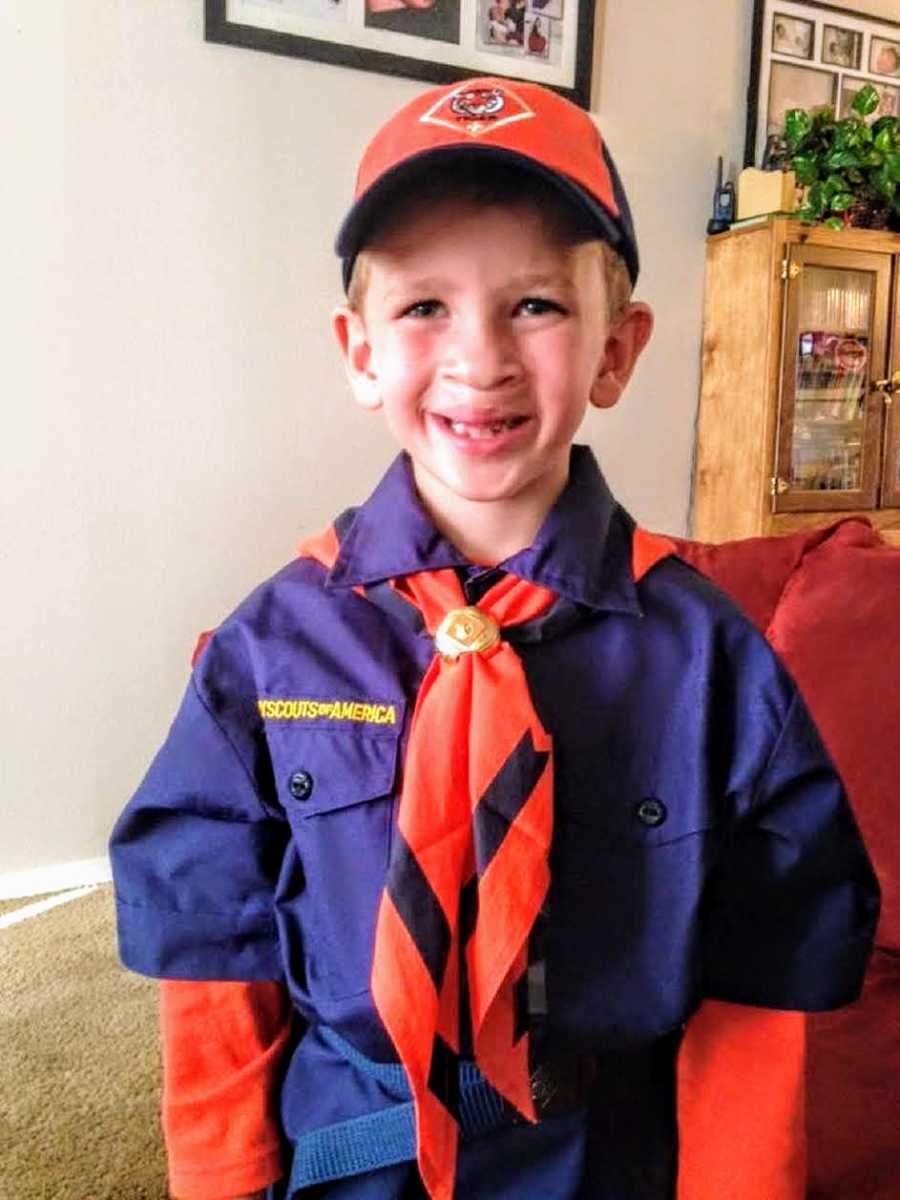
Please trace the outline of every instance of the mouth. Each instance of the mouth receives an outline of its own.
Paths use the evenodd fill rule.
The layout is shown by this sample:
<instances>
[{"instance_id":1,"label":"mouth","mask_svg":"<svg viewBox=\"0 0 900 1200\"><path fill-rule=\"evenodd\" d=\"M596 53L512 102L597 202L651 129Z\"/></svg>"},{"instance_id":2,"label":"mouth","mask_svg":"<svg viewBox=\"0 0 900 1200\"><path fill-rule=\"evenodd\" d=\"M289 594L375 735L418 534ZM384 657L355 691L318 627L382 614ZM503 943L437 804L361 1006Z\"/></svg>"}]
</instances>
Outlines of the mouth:
<instances>
[{"instance_id":1,"label":"mouth","mask_svg":"<svg viewBox=\"0 0 900 1200\"><path fill-rule=\"evenodd\" d=\"M516 416L500 419L487 418L474 420L470 419L461 420L439 414L432 414L442 427L457 437L475 441L488 441L519 428L527 422L529 418L525 416Z\"/></svg>"}]
</instances>

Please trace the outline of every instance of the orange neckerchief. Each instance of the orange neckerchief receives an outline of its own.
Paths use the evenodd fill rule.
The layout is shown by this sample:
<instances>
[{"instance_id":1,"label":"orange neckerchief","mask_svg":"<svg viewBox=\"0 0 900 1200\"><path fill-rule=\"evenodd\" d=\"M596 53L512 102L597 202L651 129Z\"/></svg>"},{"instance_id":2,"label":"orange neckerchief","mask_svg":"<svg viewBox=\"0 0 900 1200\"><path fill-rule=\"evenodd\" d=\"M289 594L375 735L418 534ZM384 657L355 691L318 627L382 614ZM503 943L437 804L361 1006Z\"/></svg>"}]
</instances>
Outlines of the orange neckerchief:
<instances>
[{"instance_id":1,"label":"orange neckerchief","mask_svg":"<svg viewBox=\"0 0 900 1200\"><path fill-rule=\"evenodd\" d=\"M393 849L377 919L372 978L372 998L409 1078L416 1114L418 1167L431 1200L452 1200L457 1155L460 1030L460 954L465 954L475 1063L493 1087L529 1122L536 1119L529 1078L527 1015L522 1008L529 935L548 891L553 812L552 742L535 712L519 656L498 631L541 617L555 601L555 592L507 574L473 607L468 605L454 569L415 573L393 582L394 589L420 611L437 649L421 686L412 719ZM671 552L668 541L637 533L634 544L637 575ZM332 568L340 546L331 530L301 547L300 553ZM475 890L473 913L461 912L460 899Z\"/></svg>"}]
</instances>

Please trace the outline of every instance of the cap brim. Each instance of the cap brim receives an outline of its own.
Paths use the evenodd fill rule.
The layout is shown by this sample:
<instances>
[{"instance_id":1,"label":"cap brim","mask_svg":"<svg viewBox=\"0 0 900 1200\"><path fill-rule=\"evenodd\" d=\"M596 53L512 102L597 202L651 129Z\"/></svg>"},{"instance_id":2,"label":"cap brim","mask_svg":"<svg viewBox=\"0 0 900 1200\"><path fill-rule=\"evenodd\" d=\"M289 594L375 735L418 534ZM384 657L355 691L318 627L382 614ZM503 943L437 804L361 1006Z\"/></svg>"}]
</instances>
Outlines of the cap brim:
<instances>
[{"instance_id":1,"label":"cap brim","mask_svg":"<svg viewBox=\"0 0 900 1200\"><path fill-rule=\"evenodd\" d=\"M606 242L621 255L626 265L633 284L636 280L638 271L637 252L632 242L628 241L614 216L577 183L524 154L494 146L456 145L426 150L405 159L381 176L353 205L342 223L336 238L335 249L342 262L344 289L348 288L354 262L359 252L367 244L382 209L418 175L426 164L435 168L446 163L489 158L493 161L506 161L552 185L596 227L598 238ZM614 183L619 183L610 159L606 159L613 173Z\"/></svg>"}]
</instances>

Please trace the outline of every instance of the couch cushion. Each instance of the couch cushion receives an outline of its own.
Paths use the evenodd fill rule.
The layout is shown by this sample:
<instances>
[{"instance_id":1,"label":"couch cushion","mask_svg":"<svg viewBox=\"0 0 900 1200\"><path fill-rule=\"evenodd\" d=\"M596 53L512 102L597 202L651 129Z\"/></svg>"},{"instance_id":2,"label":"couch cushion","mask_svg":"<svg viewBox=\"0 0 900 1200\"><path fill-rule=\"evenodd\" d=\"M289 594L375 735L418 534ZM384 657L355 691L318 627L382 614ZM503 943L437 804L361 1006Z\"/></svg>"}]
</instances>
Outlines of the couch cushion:
<instances>
[{"instance_id":1,"label":"couch cushion","mask_svg":"<svg viewBox=\"0 0 900 1200\"><path fill-rule=\"evenodd\" d=\"M807 552L833 534L834 526L821 530L806 531L782 537L758 537L716 544L703 543L684 539L672 539L680 555L731 597L761 631L767 630L787 583Z\"/></svg>"},{"instance_id":2,"label":"couch cushion","mask_svg":"<svg viewBox=\"0 0 900 1200\"><path fill-rule=\"evenodd\" d=\"M787 584L768 630L769 639L797 680L825 742L843 778L882 888L882 913L876 937L877 945L900 951L900 656L900 549L887 545L865 522L846 521L804 555Z\"/></svg>"},{"instance_id":3,"label":"couch cushion","mask_svg":"<svg viewBox=\"0 0 900 1200\"><path fill-rule=\"evenodd\" d=\"M900 950L900 755L900 549L887 545L865 520L847 519L827 528L783 537L745 539L716 546L686 541L678 542L679 553L721 587L766 634L795 677L844 781L883 890L882 913L876 940L882 946Z\"/></svg>"},{"instance_id":4,"label":"couch cushion","mask_svg":"<svg viewBox=\"0 0 900 1200\"><path fill-rule=\"evenodd\" d=\"M876 949L867 974L860 1001L836 1012L815 1014L808 1021L806 1111L808 1146L808 1200L896 1200L900 1192L900 1150L898 1146L898 1113L900 1109L900 958Z\"/></svg>"}]
</instances>

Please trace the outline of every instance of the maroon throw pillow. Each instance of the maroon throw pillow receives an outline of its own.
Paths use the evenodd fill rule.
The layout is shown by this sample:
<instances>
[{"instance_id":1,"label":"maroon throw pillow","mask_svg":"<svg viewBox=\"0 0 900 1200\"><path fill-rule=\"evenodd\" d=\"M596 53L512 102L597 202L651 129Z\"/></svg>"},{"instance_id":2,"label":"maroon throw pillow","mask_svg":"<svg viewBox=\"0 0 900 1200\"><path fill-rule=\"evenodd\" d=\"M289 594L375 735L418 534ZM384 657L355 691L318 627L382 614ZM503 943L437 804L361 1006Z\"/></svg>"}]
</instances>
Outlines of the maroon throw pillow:
<instances>
[{"instance_id":1,"label":"maroon throw pillow","mask_svg":"<svg viewBox=\"0 0 900 1200\"><path fill-rule=\"evenodd\" d=\"M712 581L727 594L761 631L767 631L786 584L807 551L818 544L833 532L833 526L822 530L805 531L782 537L757 537L716 544L703 543L684 539L674 539L679 555Z\"/></svg>"},{"instance_id":2,"label":"maroon throw pillow","mask_svg":"<svg viewBox=\"0 0 900 1200\"><path fill-rule=\"evenodd\" d=\"M882 912L875 943L900 952L900 657L900 549L886 544L870 526L858 521L846 521L832 531L831 536L807 552L789 580L768 631L769 639L799 684L825 742L843 778L882 888Z\"/></svg>"},{"instance_id":3,"label":"maroon throw pillow","mask_svg":"<svg viewBox=\"0 0 900 1200\"><path fill-rule=\"evenodd\" d=\"M866 520L848 519L826 528L782 537L744 539L715 546L685 540L677 542L680 555L725 591L768 637L796 679L843 779L882 887L883 901L877 944L900 951L900 706L900 549L886 544Z\"/></svg>"},{"instance_id":4,"label":"maroon throw pillow","mask_svg":"<svg viewBox=\"0 0 900 1200\"><path fill-rule=\"evenodd\" d=\"M861 1000L838 1011L810 1015L807 1026L806 1123L808 1146L808 1200L896 1200L900 1194L900 1145L898 1141L898 1114L900 1110L900 959L888 951L876 949L868 970Z\"/></svg>"}]
</instances>

